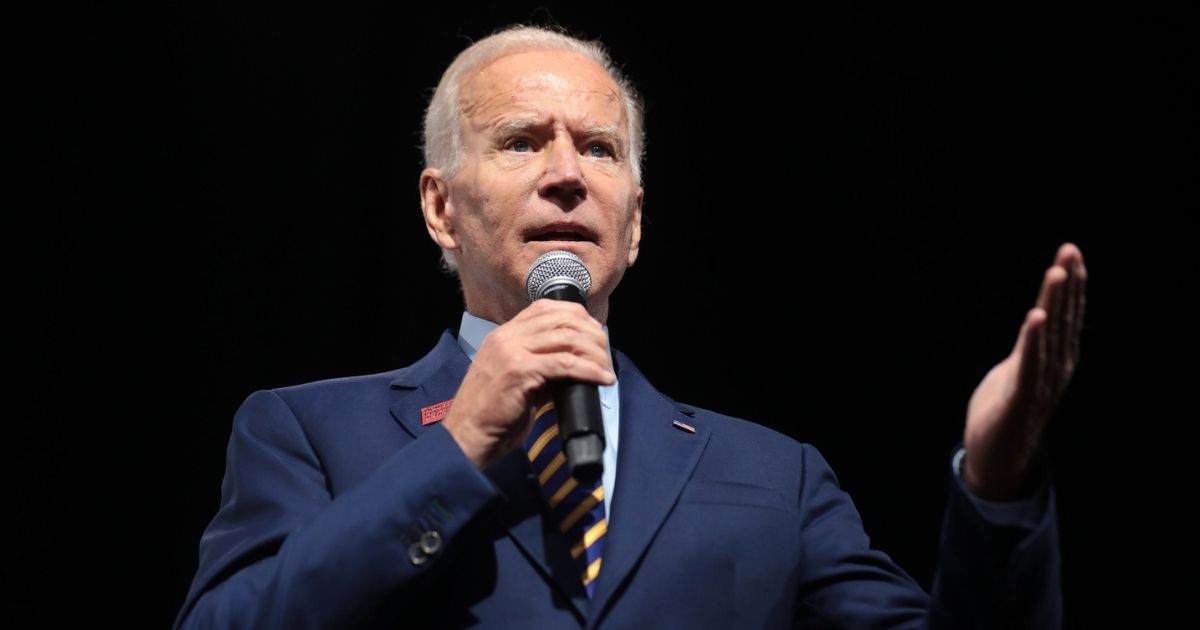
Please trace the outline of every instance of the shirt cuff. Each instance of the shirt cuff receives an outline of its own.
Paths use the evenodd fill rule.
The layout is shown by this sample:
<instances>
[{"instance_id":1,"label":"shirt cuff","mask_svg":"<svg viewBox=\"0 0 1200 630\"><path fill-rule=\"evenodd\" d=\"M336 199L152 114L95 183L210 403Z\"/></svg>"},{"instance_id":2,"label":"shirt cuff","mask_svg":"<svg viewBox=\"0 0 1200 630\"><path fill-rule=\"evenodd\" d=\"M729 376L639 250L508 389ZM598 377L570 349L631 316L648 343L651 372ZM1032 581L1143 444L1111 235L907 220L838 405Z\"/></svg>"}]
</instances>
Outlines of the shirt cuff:
<instances>
[{"instance_id":1,"label":"shirt cuff","mask_svg":"<svg viewBox=\"0 0 1200 630\"><path fill-rule=\"evenodd\" d=\"M975 497L963 483L963 489L979 511L983 518L994 525L1003 526L1012 526L1017 525L1029 528L1034 528L1044 515L1046 510L1046 484L1041 484L1033 495L1025 499L1007 502L990 501ZM966 454L964 447L959 447L952 458L952 468L955 479L962 485L963 475L962 465Z\"/></svg>"}]
</instances>

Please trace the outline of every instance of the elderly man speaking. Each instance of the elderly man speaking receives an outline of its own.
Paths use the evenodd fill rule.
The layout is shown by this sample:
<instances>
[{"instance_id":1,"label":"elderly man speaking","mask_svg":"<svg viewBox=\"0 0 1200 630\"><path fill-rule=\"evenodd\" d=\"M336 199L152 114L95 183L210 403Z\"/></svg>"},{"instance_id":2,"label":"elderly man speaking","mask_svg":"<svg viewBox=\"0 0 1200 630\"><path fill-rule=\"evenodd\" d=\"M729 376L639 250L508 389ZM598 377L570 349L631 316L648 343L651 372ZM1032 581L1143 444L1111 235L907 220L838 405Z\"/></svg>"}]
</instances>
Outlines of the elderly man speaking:
<instances>
[{"instance_id":1,"label":"elderly man speaking","mask_svg":"<svg viewBox=\"0 0 1200 630\"><path fill-rule=\"evenodd\" d=\"M202 537L199 569L175 626L186 628L583 628L1050 628L1061 624L1061 602L1054 502L1040 463L1039 437L1077 362L1086 271L1078 248L1062 245L1008 357L989 372L971 398L944 524L938 573L929 595L882 552L871 549L856 509L817 450L759 425L674 401L654 388L627 357L608 346L609 298L640 251L643 191L639 175L644 133L639 98L600 45L542 29L519 26L483 39L460 54L445 72L428 108L420 192L426 228L461 281L466 306L459 329L446 332L424 359L392 372L255 392L235 416L220 509ZM548 274L569 299L543 299L530 274L549 260L556 266Z\"/></svg>"}]
</instances>

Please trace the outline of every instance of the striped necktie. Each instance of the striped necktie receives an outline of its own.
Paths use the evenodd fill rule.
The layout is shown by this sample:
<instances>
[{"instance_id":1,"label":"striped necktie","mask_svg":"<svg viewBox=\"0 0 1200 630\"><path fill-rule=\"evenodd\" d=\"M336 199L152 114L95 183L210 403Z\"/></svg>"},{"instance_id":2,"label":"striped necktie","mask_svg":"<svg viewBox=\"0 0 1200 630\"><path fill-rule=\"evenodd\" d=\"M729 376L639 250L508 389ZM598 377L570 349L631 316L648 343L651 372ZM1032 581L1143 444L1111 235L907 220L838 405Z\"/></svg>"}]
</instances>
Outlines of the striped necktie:
<instances>
[{"instance_id":1,"label":"striped necktie","mask_svg":"<svg viewBox=\"0 0 1200 630\"><path fill-rule=\"evenodd\" d=\"M570 554L580 573L582 581L589 598L593 595L596 578L599 574L607 525L602 480L598 478L592 484L581 484L570 475L562 448L557 417L553 403L549 403L536 411L532 430L525 444L527 454L554 519L570 545Z\"/></svg>"}]
</instances>

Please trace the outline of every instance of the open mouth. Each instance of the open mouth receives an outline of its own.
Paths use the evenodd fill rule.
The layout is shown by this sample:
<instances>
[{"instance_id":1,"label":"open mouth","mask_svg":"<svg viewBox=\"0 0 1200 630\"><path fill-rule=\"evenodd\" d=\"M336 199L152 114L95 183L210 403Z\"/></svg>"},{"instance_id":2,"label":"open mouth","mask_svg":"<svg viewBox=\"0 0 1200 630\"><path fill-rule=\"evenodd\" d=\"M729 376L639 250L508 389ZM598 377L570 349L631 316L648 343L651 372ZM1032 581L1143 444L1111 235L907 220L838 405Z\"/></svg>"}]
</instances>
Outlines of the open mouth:
<instances>
[{"instance_id":1,"label":"open mouth","mask_svg":"<svg viewBox=\"0 0 1200 630\"><path fill-rule=\"evenodd\" d=\"M553 231L535 235L529 240L536 241L589 241L591 240L579 233L574 232L556 231Z\"/></svg>"},{"instance_id":2,"label":"open mouth","mask_svg":"<svg viewBox=\"0 0 1200 630\"><path fill-rule=\"evenodd\" d=\"M555 241L588 242L595 242L595 237L588 229L580 225L570 224L552 224L536 229L526 236L528 241L542 241L546 242Z\"/></svg>"}]
</instances>

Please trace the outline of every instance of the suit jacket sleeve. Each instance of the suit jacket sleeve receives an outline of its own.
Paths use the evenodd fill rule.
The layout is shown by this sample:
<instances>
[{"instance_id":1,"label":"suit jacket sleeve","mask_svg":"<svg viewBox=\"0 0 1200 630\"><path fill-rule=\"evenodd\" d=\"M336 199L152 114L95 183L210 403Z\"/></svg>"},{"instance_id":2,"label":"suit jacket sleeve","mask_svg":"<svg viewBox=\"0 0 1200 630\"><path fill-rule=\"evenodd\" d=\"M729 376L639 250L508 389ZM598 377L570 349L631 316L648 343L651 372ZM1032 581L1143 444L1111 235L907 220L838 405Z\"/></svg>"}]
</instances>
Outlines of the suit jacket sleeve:
<instances>
[{"instance_id":1,"label":"suit jacket sleeve","mask_svg":"<svg viewBox=\"0 0 1200 630\"><path fill-rule=\"evenodd\" d=\"M840 489L831 468L817 450L805 444L801 490L802 542L801 578L794 628L1057 628L1062 624L1056 520L1051 492L1035 527L997 526L986 520L970 499L960 481L954 481L945 513L937 574L930 597L884 553L871 549L860 519L848 495Z\"/></svg>"},{"instance_id":2,"label":"suit jacket sleeve","mask_svg":"<svg viewBox=\"0 0 1200 630\"><path fill-rule=\"evenodd\" d=\"M275 628L340 627L354 624L363 612L383 605L385 598L438 566L438 549L416 563L411 557L424 534L436 531L435 547L450 545L460 530L498 494L493 484L469 462L445 428L436 425L402 448L360 485L332 500L320 462L288 404L275 392L257 392L247 399L236 415L229 445L221 508L201 539L200 567L174 627L179 628Z\"/></svg>"},{"instance_id":3,"label":"suit jacket sleeve","mask_svg":"<svg viewBox=\"0 0 1200 630\"><path fill-rule=\"evenodd\" d=\"M1028 525L998 525L987 519L973 500L961 479L955 478L950 490L943 526L938 572L933 583L932 626L942 628L1019 628L1040 629L1059 628L1062 624L1062 591L1056 505L1052 487L1040 493L1039 519Z\"/></svg>"}]
</instances>

